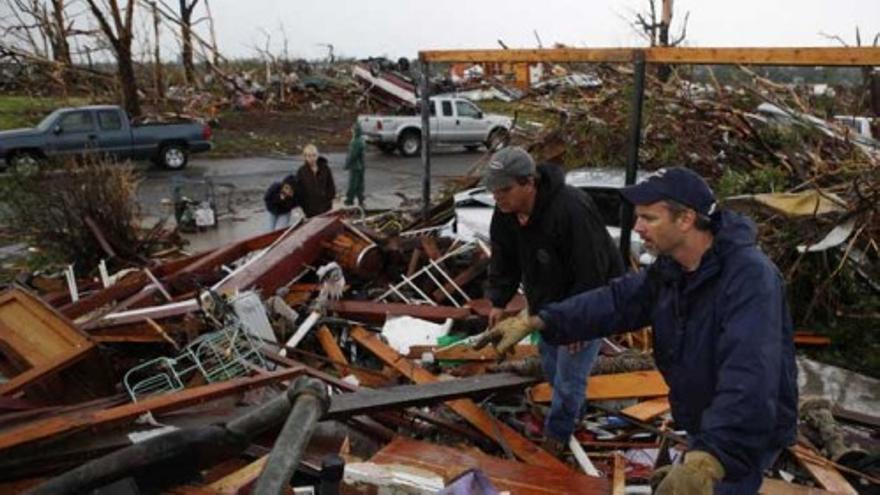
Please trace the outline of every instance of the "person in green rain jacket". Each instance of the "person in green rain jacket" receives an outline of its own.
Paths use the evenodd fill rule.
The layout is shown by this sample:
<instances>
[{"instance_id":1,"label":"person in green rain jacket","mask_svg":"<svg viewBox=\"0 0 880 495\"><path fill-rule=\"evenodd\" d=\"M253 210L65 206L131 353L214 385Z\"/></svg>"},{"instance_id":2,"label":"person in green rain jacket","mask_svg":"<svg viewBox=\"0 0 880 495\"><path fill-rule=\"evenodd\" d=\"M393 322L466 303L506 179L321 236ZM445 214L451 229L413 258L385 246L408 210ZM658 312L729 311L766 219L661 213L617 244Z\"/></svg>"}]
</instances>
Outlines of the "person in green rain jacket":
<instances>
[{"instance_id":1,"label":"person in green rain jacket","mask_svg":"<svg viewBox=\"0 0 880 495\"><path fill-rule=\"evenodd\" d=\"M364 158L365 144L360 125L356 122L352 128L352 135L346 160L345 167L349 174L348 183L348 187L345 201L345 205L349 206L354 204L354 200L357 199L359 206L364 207L364 179L365 165Z\"/></svg>"}]
</instances>

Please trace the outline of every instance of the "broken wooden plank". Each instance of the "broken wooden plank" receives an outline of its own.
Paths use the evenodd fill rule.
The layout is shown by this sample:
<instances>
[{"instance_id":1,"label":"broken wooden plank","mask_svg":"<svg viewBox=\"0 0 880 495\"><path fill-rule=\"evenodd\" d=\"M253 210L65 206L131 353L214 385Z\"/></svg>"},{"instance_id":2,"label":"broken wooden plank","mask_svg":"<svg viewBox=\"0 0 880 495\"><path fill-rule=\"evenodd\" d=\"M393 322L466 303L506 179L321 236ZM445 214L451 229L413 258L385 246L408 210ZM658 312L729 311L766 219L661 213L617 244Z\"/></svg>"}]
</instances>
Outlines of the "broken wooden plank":
<instances>
[{"instance_id":1,"label":"broken wooden plank","mask_svg":"<svg viewBox=\"0 0 880 495\"><path fill-rule=\"evenodd\" d=\"M259 477L268 459L268 454L254 461L242 468L229 474L218 480L208 485L208 488L222 495L236 495L249 488L254 484Z\"/></svg>"},{"instance_id":2,"label":"broken wooden plank","mask_svg":"<svg viewBox=\"0 0 880 495\"><path fill-rule=\"evenodd\" d=\"M406 358L413 359L419 359L426 353L431 353L436 360L484 361L491 362L499 361L499 356L491 346L487 346L482 349L477 350L472 347L464 345L448 348L438 352L441 346L427 345L412 345ZM512 360L524 359L538 355L537 345L518 345L513 347L512 352L505 359Z\"/></svg>"},{"instance_id":3,"label":"broken wooden plank","mask_svg":"<svg viewBox=\"0 0 880 495\"><path fill-rule=\"evenodd\" d=\"M829 337L807 332L794 332L794 341L795 345L822 346L826 346L831 344L831 340Z\"/></svg>"},{"instance_id":4,"label":"broken wooden plank","mask_svg":"<svg viewBox=\"0 0 880 495\"><path fill-rule=\"evenodd\" d=\"M518 376L512 373L496 373L453 380L432 382L414 385L403 385L378 389L361 389L354 393L331 396L331 405L326 416L335 419L389 409L434 404L464 397L486 395L500 391L521 389L535 382L535 378Z\"/></svg>"},{"instance_id":5,"label":"broken wooden plank","mask_svg":"<svg viewBox=\"0 0 880 495\"><path fill-rule=\"evenodd\" d=\"M341 376L349 375L348 364L347 360L336 342L335 338L330 330L323 324L315 334L322 348L327 356L331 361Z\"/></svg>"},{"instance_id":6,"label":"broken wooden plank","mask_svg":"<svg viewBox=\"0 0 880 495\"><path fill-rule=\"evenodd\" d=\"M445 404L452 409L488 437L510 448L517 457L530 464L569 471L568 467L558 459L537 446L522 436L504 423L499 421L482 409L475 403L468 399L456 399ZM404 359L374 334L360 327L355 327L351 332L352 339L369 350L385 363L395 368L402 374L417 384L437 382L437 377L414 362Z\"/></svg>"},{"instance_id":7,"label":"broken wooden plank","mask_svg":"<svg viewBox=\"0 0 880 495\"><path fill-rule=\"evenodd\" d=\"M456 286L462 287L484 272L488 266L490 261L488 258L481 256L473 264L452 278ZM452 293L455 289L451 283L447 281L443 284L443 289L438 288L430 295L435 302L442 302L445 295L443 290ZM476 252L481 253L481 251Z\"/></svg>"},{"instance_id":8,"label":"broken wooden plank","mask_svg":"<svg viewBox=\"0 0 880 495\"><path fill-rule=\"evenodd\" d=\"M449 318L456 320L464 319L471 315L471 309L442 306L414 305L402 303L383 303L364 301L341 300L328 303L328 310L337 312L344 317L360 321L379 324L383 323L388 316L408 316L438 322L442 322Z\"/></svg>"},{"instance_id":9,"label":"broken wooden plank","mask_svg":"<svg viewBox=\"0 0 880 495\"><path fill-rule=\"evenodd\" d=\"M604 400L667 396L670 390L659 371L641 371L635 372L590 376L586 391L589 400ZM539 403L549 403L552 396L552 387L547 383L542 383L532 388L530 395L531 401Z\"/></svg>"},{"instance_id":10,"label":"broken wooden plank","mask_svg":"<svg viewBox=\"0 0 880 495\"><path fill-rule=\"evenodd\" d=\"M810 474L821 487L831 492L849 495L855 495L858 493L846 479L834 468L833 463L812 449L800 444L789 447L789 450L796 458L801 466L810 473Z\"/></svg>"},{"instance_id":11,"label":"broken wooden plank","mask_svg":"<svg viewBox=\"0 0 880 495\"><path fill-rule=\"evenodd\" d=\"M556 470L497 458L477 452L469 451L398 437L372 457L370 461L377 464L413 466L441 475L446 483L470 468L479 468L491 481L497 489L520 495L579 494L585 495L606 494L610 492L608 480L603 478L595 478L568 470Z\"/></svg>"},{"instance_id":12,"label":"broken wooden plank","mask_svg":"<svg viewBox=\"0 0 880 495\"><path fill-rule=\"evenodd\" d=\"M0 437L0 452L16 447L87 429L106 427L134 419L146 412L159 413L178 409L227 395L244 391L295 377L303 372L303 367L283 369L247 378L240 378L146 398L142 401L102 410L55 417L29 423L17 428L5 431Z\"/></svg>"},{"instance_id":13,"label":"broken wooden plank","mask_svg":"<svg viewBox=\"0 0 880 495\"><path fill-rule=\"evenodd\" d=\"M9 395L62 370L83 359L94 347L94 343L65 317L53 308L28 292L14 287L0 294L0 352L19 372L4 383L0 383L0 395Z\"/></svg>"},{"instance_id":14,"label":"broken wooden plank","mask_svg":"<svg viewBox=\"0 0 880 495\"><path fill-rule=\"evenodd\" d=\"M669 411L671 407L667 397L661 397L653 399L647 400L621 410L621 413L644 422L648 422L654 418Z\"/></svg>"},{"instance_id":15,"label":"broken wooden plank","mask_svg":"<svg viewBox=\"0 0 880 495\"><path fill-rule=\"evenodd\" d=\"M626 461L624 456L618 452L614 452L613 459L612 491L612 495L625 495L626 489L626 477L625 473Z\"/></svg>"}]
</instances>

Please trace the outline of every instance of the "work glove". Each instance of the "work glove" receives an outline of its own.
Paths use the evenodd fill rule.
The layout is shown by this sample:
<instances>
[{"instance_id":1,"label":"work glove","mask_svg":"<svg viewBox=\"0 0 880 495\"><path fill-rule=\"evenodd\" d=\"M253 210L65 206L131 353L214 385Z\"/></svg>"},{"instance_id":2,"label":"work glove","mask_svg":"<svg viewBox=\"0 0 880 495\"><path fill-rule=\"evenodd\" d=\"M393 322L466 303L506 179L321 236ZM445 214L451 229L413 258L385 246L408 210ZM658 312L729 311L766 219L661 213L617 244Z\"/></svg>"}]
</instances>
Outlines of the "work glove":
<instances>
[{"instance_id":1,"label":"work glove","mask_svg":"<svg viewBox=\"0 0 880 495\"><path fill-rule=\"evenodd\" d=\"M705 451L691 451L686 454L683 463L672 467L660 483L655 492L656 495L712 495L714 491L714 484L725 476L725 470L717 458Z\"/></svg>"},{"instance_id":2,"label":"work glove","mask_svg":"<svg viewBox=\"0 0 880 495\"><path fill-rule=\"evenodd\" d=\"M473 347L478 350L491 343L500 357L504 355L512 349L518 342L531 333L532 330L529 324L529 319L527 311L523 310L516 316L503 320L488 331L475 341Z\"/></svg>"}]
</instances>

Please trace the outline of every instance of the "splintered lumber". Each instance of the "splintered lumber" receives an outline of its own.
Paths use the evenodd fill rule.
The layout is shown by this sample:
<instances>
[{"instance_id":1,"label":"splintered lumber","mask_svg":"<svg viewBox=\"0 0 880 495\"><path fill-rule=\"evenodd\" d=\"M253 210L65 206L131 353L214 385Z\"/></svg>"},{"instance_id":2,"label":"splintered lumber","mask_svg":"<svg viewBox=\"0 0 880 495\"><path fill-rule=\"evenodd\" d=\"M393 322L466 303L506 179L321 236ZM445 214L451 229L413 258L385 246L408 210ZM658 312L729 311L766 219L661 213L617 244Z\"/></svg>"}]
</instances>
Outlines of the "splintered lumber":
<instances>
[{"instance_id":1,"label":"splintered lumber","mask_svg":"<svg viewBox=\"0 0 880 495\"><path fill-rule=\"evenodd\" d=\"M497 489L520 495L577 494L589 495L610 493L609 481L604 478L594 478L568 470L558 470L497 458L477 452L467 452L462 450L420 441L397 437L369 460L374 464L411 466L433 472L442 477L446 483L468 469L479 468L490 480Z\"/></svg>"},{"instance_id":2,"label":"splintered lumber","mask_svg":"<svg viewBox=\"0 0 880 495\"><path fill-rule=\"evenodd\" d=\"M496 362L499 358L497 353L491 346L487 346L482 349L477 350L472 347L464 345L448 348L438 352L441 346L419 345L412 345L407 356L410 359L420 359L425 353L429 353L433 354L435 359L440 360L485 361ZM512 354L506 357L507 360L517 360L524 359L538 355L537 345L518 345L513 347Z\"/></svg>"},{"instance_id":3,"label":"splintered lumber","mask_svg":"<svg viewBox=\"0 0 880 495\"><path fill-rule=\"evenodd\" d=\"M855 495L858 493L846 479L834 467L831 461L823 457L815 451L801 444L798 444L788 449L796 458L801 466L810 473L810 474L821 487L831 492L849 495Z\"/></svg>"},{"instance_id":4,"label":"splintered lumber","mask_svg":"<svg viewBox=\"0 0 880 495\"><path fill-rule=\"evenodd\" d=\"M344 317L360 321L379 324L383 323L387 317L396 316L408 316L436 322L442 322L449 318L456 320L464 319L472 315L471 309L442 306L416 305L401 303L383 303L364 301L341 300L328 302L328 310L336 312Z\"/></svg>"},{"instance_id":5,"label":"splintered lumber","mask_svg":"<svg viewBox=\"0 0 880 495\"><path fill-rule=\"evenodd\" d=\"M639 371L623 373L591 376L588 381L586 392L588 399L592 401L599 400L605 400L665 396L669 394L669 389L662 376L658 371ZM552 396L552 387L547 383L542 383L532 388L530 395L531 401L539 403L550 403Z\"/></svg>"},{"instance_id":6,"label":"splintered lumber","mask_svg":"<svg viewBox=\"0 0 880 495\"><path fill-rule=\"evenodd\" d=\"M817 488L798 485L781 480L768 478L764 478L761 486L758 492L761 495L832 495L832 492Z\"/></svg>"},{"instance_id":7,"label":"splintered lumber","mask_svg":"<svg viewBox=\"0 0 880 495\"><path fill-rule=\"evenodd\" d=\"M107 409L54 417L29 423L3 432L0 436L0 453L12 448L84 430L105 427L132 420L147 412L158 413L174 410L292 378L302 373L304 367L293 367L251 377L234 379L147 398L141 401Z\"/></svg>"},{"instance_id":8,"label":"splintered lumber","mask_svg":"<svg viewBox=\"0 0 880 495\"><path fill-rule=\"evenodd\" d=\"M259 477L268 459L268 455L265 455L243 467L212 483L206 487L219 494L224 495L237 495L242 490L249 488Z\"/></svg>"},{"instance_id":9,"label":"splintered lumber","mask_svg":"<svg viewBox=\"0 0 880 495\"><path fill-rule=\"evenodd\" d=\"M321 346L325 353L339 373L343 376L348 374L348 363L342 351L339 347L331 331L325 326L321 326L316 333L317 338Z\"/></svg>"},{"instance_id":10,"label":"splintered lumber","mask_svg":"<svg viewBox=\"0 0 880 495\"><path fill-rule=\"evenodd\" d=\"M11 376L10 380L0 384L0 395L8 395L14 393L51 375L56 374L84 358L95 345L66 318L54 309L26 291L17 288L8 290L0 295L0 352L19 373Z\"/></svg>"},{"instance_id":11,"label":"splintered lumber","mask_svg":"<svg viewBox=\"0 0 880 495\"><path fill-rule=\"evenodd\" d=\"M507 445L514 454L526 463L571 472L566 465L522 436L504 423L497 420L469 399L459 399L446 402L446 405L469 422L477 429L503 446ZM439 382L437 377L414 362L404 359L375 335L361 327L355 327L351 333L353 339L374 354L385 363L395 368L402 374L417 384Z\"/></svg>"},{"instance_id":12,"label":"splintered lumber","mask_svg":"<svg viewBox=\"0 0 880 495\"><path fill-rule=\"evenodd\" d=\"M470 377L454 380L413 385L404 385L374 389L361 389L352 393L332 396L331 405L327 413L330 418L336 419L394 408L417 406L442 402L469 396L483 395L506 390L521 389L535 382L535 378L518 376L512 373L498 373Z\"/></svg>"},{"instance_id":13,"label":"splintered lumber","mask_svg":"<svg viewBox=\"0 0 880 495\"><path fill-rule=\"evenodd\" d=\"M659 397L661 398L651 399L622 409L620 413L644 422L647 422L660 415L665 413L670 410L670 405L667 397Z\"/></svg>"},{"instance_id":14,"label":"splintered lumber","mask_svg":"<svg viewBox=\"0 0 880 495\"><path fill-rule=\"evenodd\" d=\"M626 461L624 456L620 452L615 452L613 459L612 493L612 495L625 495L626 489L626 477L625 473Z\"/></svg>"},{"instance_id":15,"label":"splintered lumber","mask_svg":"<svg viewBox=\"0 0 880 495\"><path fill-rule=\"evenodd\" d=\"M807 332L795 332L794 337L794 341L795 345L824 346L831 345L831 340L829 337Z\"/></svg>"}]
</instances>

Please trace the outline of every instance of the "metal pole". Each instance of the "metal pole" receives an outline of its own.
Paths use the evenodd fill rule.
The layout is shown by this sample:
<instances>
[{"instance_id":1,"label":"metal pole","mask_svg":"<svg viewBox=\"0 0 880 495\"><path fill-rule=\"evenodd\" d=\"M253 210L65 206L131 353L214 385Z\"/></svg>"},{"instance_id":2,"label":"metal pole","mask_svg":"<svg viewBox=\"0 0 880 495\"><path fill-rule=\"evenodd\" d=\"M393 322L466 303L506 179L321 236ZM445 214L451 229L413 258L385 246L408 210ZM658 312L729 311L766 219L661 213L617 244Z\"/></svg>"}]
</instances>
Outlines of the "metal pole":
<instances>
[{"instance_id":1,"label":"metal pole","mask_svg":"<svg viewBox=\"0 0 880 495\"><path fill-rule=\"evenodd\" d=\"M252 492L256 495L279 495L288 491L290 481L308 444L316 424L328 409L330 400L323 381L308 377L302 377L297 379L292 390L287 391L287 398L292 404L292 408L270 454L265 467Z\"/></svg>"},{"instance_id":2,"label":"metal pole","mask_svg":"<svg viewBox=\"0 0 880 495\"><path fill-rule=\"evenodd\" d=\"M635 183L638 166L638 153L640 144L641 124L641 117L643 104L646 67L645 56L643 50L635 50L634 55L634 85L630 111L630 131L627 149L627 155L625 185L631 185ZM634 224L634 213L633 206L624 200L621 205L621 226L620 249L625 265L629 266L631 233Z\"/></svg>"},{"instance_id":3,"label":"metal pole","mask_svg":"<svg viewBox=\"0 0 880 495\"><path fill-rule=\"evenodd\" d=\"M422 181L423 218L426 222L429 216L430 206L430 189L431 175L430 152L430 97L429 92L430 64L422 59L422 72L420 82L420 97L421 103L420 107L421 115L421 137L422 141L421 154L424 171Z\"/></svg>"}]
</instances>

